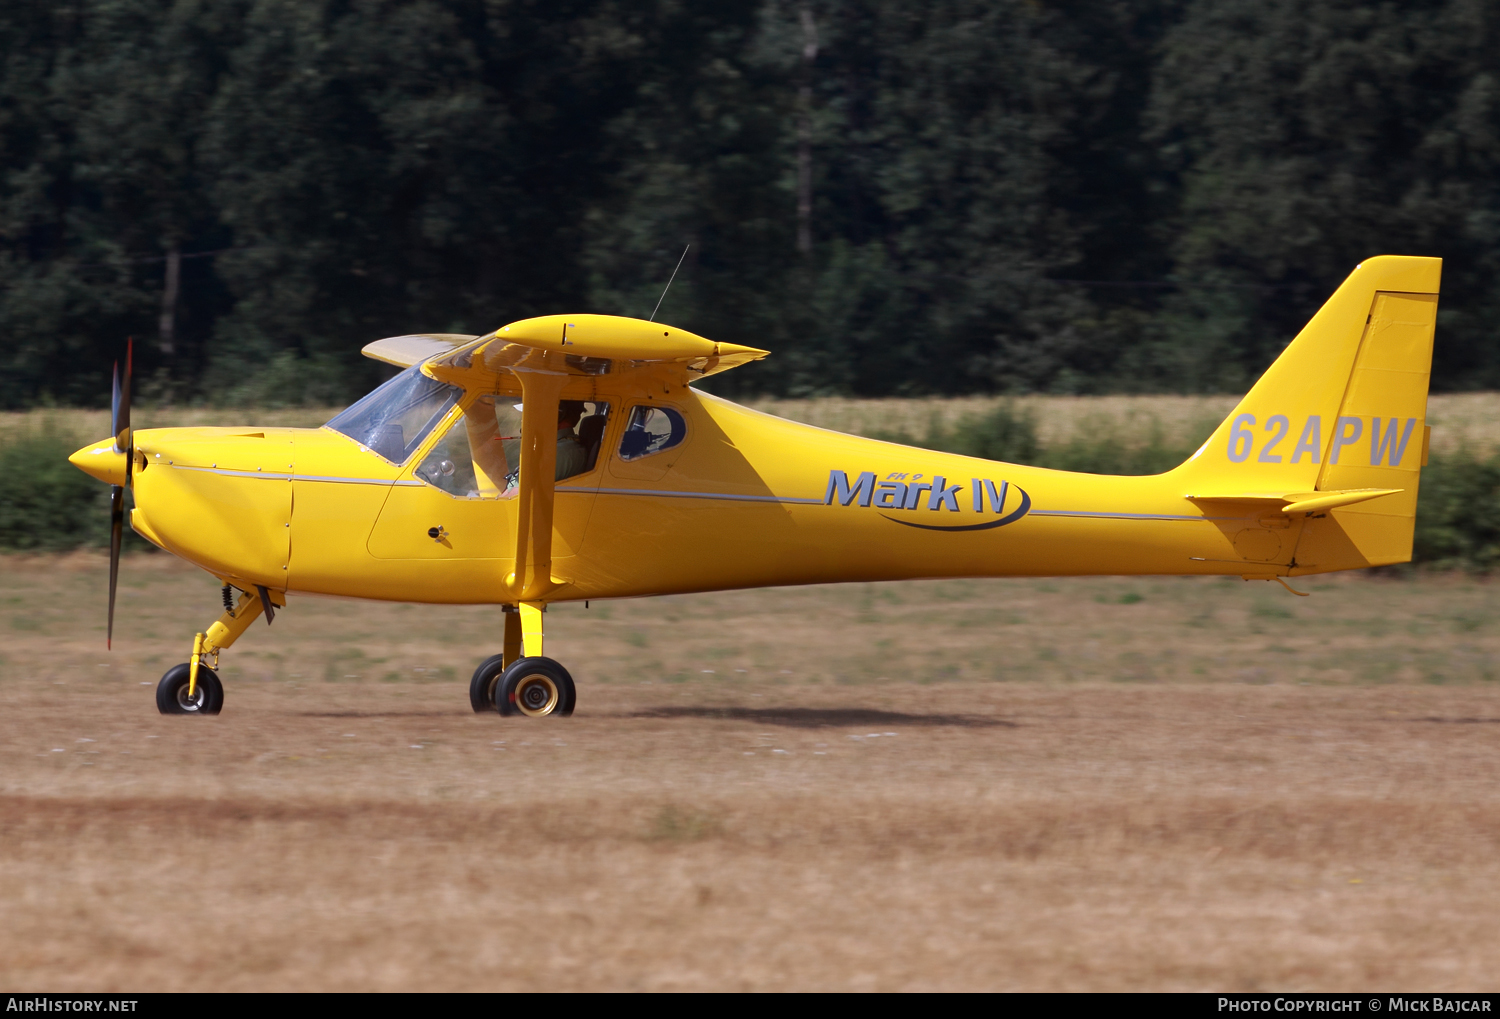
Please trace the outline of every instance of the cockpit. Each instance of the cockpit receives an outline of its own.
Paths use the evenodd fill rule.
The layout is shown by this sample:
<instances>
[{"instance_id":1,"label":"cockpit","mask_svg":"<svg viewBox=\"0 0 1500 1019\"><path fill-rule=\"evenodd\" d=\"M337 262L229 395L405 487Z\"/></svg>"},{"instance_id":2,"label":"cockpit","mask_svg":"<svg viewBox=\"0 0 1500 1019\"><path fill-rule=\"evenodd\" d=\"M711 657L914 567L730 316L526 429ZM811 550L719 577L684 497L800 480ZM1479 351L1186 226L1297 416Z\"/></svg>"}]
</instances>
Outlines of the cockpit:
<instances>
[{"instance_id":1,"label":"cockpit","mask_svg":"<svg viewBox=\"0 0 1500 1019\"><path fill-rule=\"evenodd\" d=\"M505 498L515 496L519 479L521 436L521 406L504 396L486 395L479 397L440 438L415 469L416 476L453 496L461 498ZM608 420L609 404L601 401L566 401L560 401L556 437L556 481L590 472L596 465Z\"/></svg>"},{"instance_id":2,"label":"cockpit","mask_svg":"<svg viewBox=\"0 0 1500 1019\"><path fill-rule=\"evenodd\" d=\"M512 498L517 492L520 462L522 405L501 394L482 394L451 421L414 470L415 476L454 497L470 499ZM326 427L342 433L393 464L404 465L463 398L463 388L427 377L414 365L331 419ZM609 420L610 404L602 401L563 400L558 403L556 481L593 471L598 461ZM643 419L638 426L633 417L634 432L646 432L631 448L663 445L657 431L669 438L673 426ZM682 415L672 412L680 423Z\"/></svg>"}]
</instances>

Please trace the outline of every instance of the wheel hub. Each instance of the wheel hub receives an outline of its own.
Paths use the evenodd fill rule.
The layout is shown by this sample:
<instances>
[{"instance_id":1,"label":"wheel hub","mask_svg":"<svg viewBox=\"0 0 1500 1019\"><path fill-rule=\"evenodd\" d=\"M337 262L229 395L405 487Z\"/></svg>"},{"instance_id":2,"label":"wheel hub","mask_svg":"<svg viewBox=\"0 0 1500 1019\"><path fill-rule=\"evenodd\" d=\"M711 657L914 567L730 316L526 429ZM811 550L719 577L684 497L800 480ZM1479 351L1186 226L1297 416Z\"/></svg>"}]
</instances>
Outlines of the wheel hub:
<instances>
[{"instance_id":1,"label":"wheel hub","mask_svg":"<svg viewBox=\"0 0 1500 1019\"><path fill-rule=\"evenodd\" d=\"M186 712L196 712L202 709L206 697L206 693L203 685L199 684L191 697L188 692L188 685L184 683L176 689L176 699L180 707Z\"/></svg>"},{"instance_id":2,"label":"wheel hub","mask_svg":"<svg viewBox=\"0 0 1500 1019\"><path fill-rule=\"evenodd\" d=\"M516 703L521 712L529 716L542 716L550 714L557 708L560 698L558 686L550 677L538 673L523 678L516 688Z\"/></svg>"}]
</instances>

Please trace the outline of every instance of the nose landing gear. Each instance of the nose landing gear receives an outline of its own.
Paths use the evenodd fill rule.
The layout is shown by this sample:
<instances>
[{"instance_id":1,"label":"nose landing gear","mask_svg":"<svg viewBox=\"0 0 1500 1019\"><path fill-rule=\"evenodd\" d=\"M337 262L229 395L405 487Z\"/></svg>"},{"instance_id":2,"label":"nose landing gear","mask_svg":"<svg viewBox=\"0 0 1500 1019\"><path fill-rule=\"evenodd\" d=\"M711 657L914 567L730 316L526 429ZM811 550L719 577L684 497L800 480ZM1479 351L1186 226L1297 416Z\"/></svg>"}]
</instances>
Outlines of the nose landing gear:
<instances>
[{"instance_id":1,"label":"nose landing gear","mask_svg":"<svg viewBox=\"0 0 1500 1019\"><path fill-rule=\"evenodd\" d=\"M216 671L220 652L231 646L263 612L270 624L276 607L285 605L283 597L260 586L253 592L244 592L231 609L229 602L229 586L225 586L225 612L206 632L195 635L193 654L189 662L174 666L160 679L156 694L158 710L163 714L184 714L215 715L221 711L224 699L223 688Z\"/></svg>"},{"instance_id":2,"label":"nose landing gear","mask_svg":"<svg viewBox=\"0 0 1500 1019\"><path fill-rule=\"evenodd\" d=\"M161 679L156 689L156 699L159 712L165 715L190 714L216 715L221 711L223 703L223 687L216 672L205 666L200 666L191 694L189 690L190 680L190 664L184 663L172 667Z\"/></svg>"}]
</instances>

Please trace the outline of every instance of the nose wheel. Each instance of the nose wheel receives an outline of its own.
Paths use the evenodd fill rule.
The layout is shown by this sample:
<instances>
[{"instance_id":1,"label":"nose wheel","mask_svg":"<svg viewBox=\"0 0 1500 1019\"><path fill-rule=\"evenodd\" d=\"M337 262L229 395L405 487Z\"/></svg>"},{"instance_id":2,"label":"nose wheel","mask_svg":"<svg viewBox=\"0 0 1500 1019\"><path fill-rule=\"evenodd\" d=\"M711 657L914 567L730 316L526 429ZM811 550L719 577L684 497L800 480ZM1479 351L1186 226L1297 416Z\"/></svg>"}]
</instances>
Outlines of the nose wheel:
<instances>
[{"instance_id":1,"label":"nose wheel","mask_svg":"<svg viewBox=\"0 0 1500 1019\"><path fill-rule=\"evenodd\" d=\"M170 668L159 682L156 693L157 707L163 715L217 715L222 709L224 698L223 687L216 672L206 666L199 667L194 690L189 694L190 666L187 662Z\"/></svg>"},{"instance_id":2,"label":"nose wheel","mask_svg":"<svg viewBox=\"0 0 1500 1019\"><path fill-rule=\"evenodd\" d=\"M195 635L191 662L174 666L160 679L156 693L157 707L165 715L218 715L223 707L224 691L217 673L220 652L230 647L255 619L263 615L270 624L277 606L284 606L284 599L279 593L274 595L262 586L251 592L243 592L238 602L232 602L230 584L223 587L224 613L206 632ZM192 661L198 664L196 679L192 675Z\"/></svg>"}]
</instances>

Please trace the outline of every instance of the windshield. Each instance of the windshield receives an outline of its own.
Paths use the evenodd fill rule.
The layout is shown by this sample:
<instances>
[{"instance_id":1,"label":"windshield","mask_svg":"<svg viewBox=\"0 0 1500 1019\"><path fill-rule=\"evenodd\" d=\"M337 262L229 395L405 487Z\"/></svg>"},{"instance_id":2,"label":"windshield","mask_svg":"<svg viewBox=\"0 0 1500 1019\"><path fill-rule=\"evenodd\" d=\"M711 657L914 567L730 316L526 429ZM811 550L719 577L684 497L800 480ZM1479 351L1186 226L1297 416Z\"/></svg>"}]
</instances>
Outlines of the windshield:
<instances>
[{"instance_id":1,"label":"windshield","mask_svg":"<svg viewBox=\"0 0 1500 1019\"><path fill-rule=\"evenodd\" d=\"M327 427L346 435L394 464L403 464L413 453L433 427L458 399L462 391L457 387L428 378L415 365L385 383L327 422Z\"/></svg>"}]
</instances>

